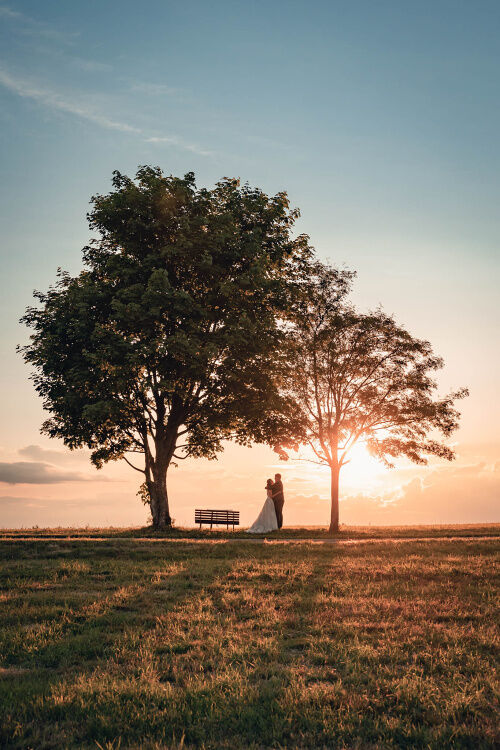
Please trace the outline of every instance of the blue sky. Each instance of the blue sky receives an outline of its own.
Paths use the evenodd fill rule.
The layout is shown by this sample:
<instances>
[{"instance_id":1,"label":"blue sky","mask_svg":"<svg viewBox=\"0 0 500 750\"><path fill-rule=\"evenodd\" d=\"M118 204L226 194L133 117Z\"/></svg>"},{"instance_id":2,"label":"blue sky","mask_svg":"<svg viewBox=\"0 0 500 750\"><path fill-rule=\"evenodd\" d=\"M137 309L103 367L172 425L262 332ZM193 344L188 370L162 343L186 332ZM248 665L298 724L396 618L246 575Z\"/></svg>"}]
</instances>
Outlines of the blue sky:
<instances>
[{"instance_id":1,"label":"blue sky","mask_svg":"<svg viewBox=\"0 0 500 750\"><path fill-rule=\"evenodd\" d=\"M499 407L497 403L499 254L500 10L499 2L237 2L131 2L57 1L0 3L0 77L2 268L0 295L2 372L0 444L4 461L18 459L21 448L45 441L36 434L43 414L15 347L27 335L17 323L35 288L45 289L54 279L57 266L79 271L81 249L89 237L85 217L91 194L108 191L113 168L132 174L139 164L157 164L171 173L196 172L199 183L209 185L222 176L238 176L271 192L285 189L302 212L299 230L308 232L320 255L358 270L355 300L365 308L381 303L416 334L430 339L448 364L440 379L445 389L469 384L472 393L464 407L463 426L456 440L487 463L498 448Z\"/></svg>"}]
</instances>

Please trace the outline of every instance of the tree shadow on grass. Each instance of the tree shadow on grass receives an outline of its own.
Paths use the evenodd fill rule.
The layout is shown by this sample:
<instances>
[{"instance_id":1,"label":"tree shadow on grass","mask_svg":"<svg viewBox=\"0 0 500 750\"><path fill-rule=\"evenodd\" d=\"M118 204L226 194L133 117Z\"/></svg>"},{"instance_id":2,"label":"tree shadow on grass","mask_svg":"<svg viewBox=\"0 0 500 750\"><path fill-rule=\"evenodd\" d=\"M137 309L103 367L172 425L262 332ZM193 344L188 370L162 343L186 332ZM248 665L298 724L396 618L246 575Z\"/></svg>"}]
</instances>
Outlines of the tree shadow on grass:
<instances>
[{"instance_id":1,"label":"tree shadow on grass","mask_svg":"<svg viewBox=\"0 0 500 750\"><path fill-rule=\"evenodd\" d=\"M261 661L247 677L249 687L247 697L241 715L240 731L245 730L243 737L259 746L276 747L288 746L295 743L307 729L307 716L299 717L290 705L291 699L300 684L300 691L308 678L308 655L314 636L312 624L312 615L317 592L323 585L324 565L317 559L312 563L309 571L295 588L294 597L276 635L274 658L270 661Z\"/></svg>"},{"instance_id":2,"label":"tree shadow on grass","mask_svg":"<svg viewBox=\"0 0 500 750\"><path fill-rule=\"evenodd\" d=\"M228 642L226 654L223 649L219 655L222 661L214 673L201 675L180 695L176 705L177 711L170 714L170 738L184 736L187 747L277 747L290 746L308 726L307 717L301 721L289 704L290 698L296 690L296 682L303 686L307 670L307 656L314 634L311 623L316 594L323 584L324 566L317 557L290 582L273 580L273 573L288 564L283 553L277 555L269 550L257 560L267 564L252 583L252 561L248 561L247 603L239 603L237 609L228 611L223 602L214 604L223 615L223 626L228 633L237 634L247 618L248 634L245 642L239 641L233 647ZM263 620L252 619L252 609L259 597L264 600L264 607L275 608L276 621L266 620L263 612ZM238 579L232 576L228 582L229 587L238 585ZM256 596L252 597L252 585Z\"/></svg>"},{"instance_id":3,"label":"tree shadow on grass","mask_svg":"<svg viewBox=\"0 0 500 750\"><path fill-rule=\"evenodd\" d=\"M68 686L86 680L92 681L92 673L113 655L121 639L135 633L139 635L154 627L156 618L198 596L214 578L228 570L231 561L222 557L211 558L209 564L200 565L198 546L195 550L179 549L166 551L167 559L156 549L151 555L151 563L146 565L143 581L118 586L108 593L65 615L61 622L48 623L40 645L29 650L18 648L15 653L5 654L8 667L0 677L0 694L1 714L0 745L15 747L35 746L44 747L79 746L82 740L111 739L92 709L92 701L85 705ZM148 562L146 549L141 547L143 562ZM97 555L108 552L100 545ZM114 555L120 554L119 546L114 546Z\"/></svg>"}]
</instances>

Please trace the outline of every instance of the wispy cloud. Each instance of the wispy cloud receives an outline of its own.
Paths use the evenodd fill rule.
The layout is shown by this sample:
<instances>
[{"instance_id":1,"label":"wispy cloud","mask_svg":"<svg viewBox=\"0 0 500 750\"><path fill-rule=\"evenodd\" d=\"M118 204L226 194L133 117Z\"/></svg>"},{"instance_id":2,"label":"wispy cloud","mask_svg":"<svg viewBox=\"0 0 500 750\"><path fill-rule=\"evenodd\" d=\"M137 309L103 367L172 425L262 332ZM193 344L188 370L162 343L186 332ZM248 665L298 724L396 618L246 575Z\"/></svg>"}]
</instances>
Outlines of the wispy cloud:
<instances>
[{"instance_id":1,"label":"wispy cloud","mask_svg":"<svg viewBox=\"0 0 500 750\"><path fill-rule=\"evenodd\" d=\"M90 460L90 452L84 449L72 451L68 449L62 450L47 449L35 444L31 444L19 449L18 453L23 459L31 461L48 463L53 464L67 464L84 463L89 464Z\"/></svg>"},{"instance_id":2,"label":"wispy cloud","mask_svg":"<svg viewBox=\"0 0 500 750\"><path fill-rule=\"evenodd\" d=\"M62 471L48 464L41 462L0 462L0 482L10 484L55 484L65 482L78 482L87 480L88 478L77 472L72 472Z\"/></svg>"},{"instance_id":3,"label":"wispy cloud","mask_svg":"<svg viewBox=\"0 0 500 750\"><path fill-rule=\"evenodd\" d=\"M108 72L113 70L113 66L108 63L105 63L100 61L87 59L71 55L72 56L67 56L73 65L79 69L86 72L95 73L99 73Z\"/></svg>"},{"instance_id":4,"label":"wispy cloud","mask_svg":"<svg viewBox=\"0 0 500 750\"><path fill-rule=\"evenodd\" d=\"M30 77L20 77L4 67L0 67L0 85L21 97L30 99L51 110L63 112L91 123L104 129L117 131L137 137L147 144L170 146L205 157L214 156L213 152L174 134L167 134L135 125L125 119L109 116L109 100L103 108L95 104L95 94L91 92L87 93L63 92L53 85L37 81ZM78 33L63 31L44 21L38 20L6 5L0 4L0 19L12 24L12 32L18 35L29 35L47 39L50 43L38 50L44 55L58 58L66 67L70 66L86 73L104 73L113 71L113 66L106 62L84 58L67 51L67 44L73 43ZM119 82L126 85L127 91L146 96L159 98L178 93L177 89L161 83L133 80L121 77L113 82L115 92L119 87Z\"/></svg>"},{"instance_id":5,"label":"wispy cloud","mask_svg":"<svg viewBox=\"0 0 500 750\"><path fill-rule=\"evenodd\" d=\"M114 120L90 108L82 103L69 99L58 93L31 83L12 75L3 69L0 69L0 84L22 97L34 100L50 108L72 114L105 128L141 135L141 130L127 123Z\"/></svg>"},{"instance_id":6,"label":"wispy cloud","mask_svg":"<svg viewBox=\"0 0 500 750\"><path fill-rule=\"evenodd\" d=\"M162 84L147 82L136 81L131 84L131 91L143 93L156 97L164 95L170 95L177 94L179 90L175 88Z\"/></svg>"},{"instance_id":7,"label":"wispy cloud","mask_svg":"<svg viewBox=\"0 0 500 750\"><path fill-rule=\"evenodd\" d=\"M201 148L197 145L188 143L181 139L174 136L150 136L145 138L146 142L154 144L163 144L174 145L202 156L213 156L213 152Z\"/></svg>"},{"instance_id":8,"label":"wispy cloud","mask_svg":"<svg viewBox=\"0 0 500 750\"><path fill-rule=\"evenodd\" d=\"M6 5L0 5L0 17L9 22L16 24L19 32L26 35L42 37L67 44L72 44L79 34L73 32L69 32L58 29L44 22L35 19Z\"/></svg>"},{"instance_id":9,"label":"wispy cloud","mask_svg":"<svg viewBox=\"0 0 500 750\"><path fill-rule=\"evenodd\" d=\"M0 68L0 84L21 97L33 100L52 110L61 111L72 115L106 129L114 130L141 137L144 142L154 144L167 144L203 156L211 156L212 152L198 146L174 135L153 135L127 122L111 118L85 102L58 92L41 85L16 76L12 74L4 68Z\"/></svg>"},{"instance_id":10,"label":"wispy cloud","mask_svg":"<svg viewBox=\"0 0 500 750\"><path fill-rule=\"evenodd\" d=\"M2 17L12 19L19 19L23 17L21 13L14 11L6 6L0 6L0 17Z\"/></svg>"}]
</instances>

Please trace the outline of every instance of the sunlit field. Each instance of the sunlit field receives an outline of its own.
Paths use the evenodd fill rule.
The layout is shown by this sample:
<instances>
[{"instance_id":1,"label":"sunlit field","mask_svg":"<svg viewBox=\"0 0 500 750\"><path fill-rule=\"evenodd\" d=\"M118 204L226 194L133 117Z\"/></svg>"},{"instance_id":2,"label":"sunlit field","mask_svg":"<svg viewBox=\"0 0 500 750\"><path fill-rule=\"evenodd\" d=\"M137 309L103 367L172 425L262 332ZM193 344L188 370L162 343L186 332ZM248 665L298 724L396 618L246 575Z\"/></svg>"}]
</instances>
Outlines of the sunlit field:
<instances>
[{"instance_id":1,"label":"sunlit field","mask_svg":"<svg viewBox=\"0 0 500 750\"><path fill-rule=\"evenodd\" d=\"M466 538L438 540L343 544L250 544L235 537L217 545L206 541L169 543L111 537L103 541L35 538L29 541L2 539L0 578L0 746L13 748L116 747L167 748L377 748L381 747L454 748L491 748L498 746L495 662L498 644L497 624L498 540Z\"/></svg>"},{"instance_id":2,"label":"sunlit field","mask_svg":"<svg viewBox=\"0 0 500 750\"><path fill-rule=\"evenodd\" d=\"M325 526L309 526L285 527L281 530L264 534L249 534L246 528L227 529L223 526L215 526L211 529L205 525L200 528L176 527L164 530L155 530L151 527L110 528L94 527L76 528L64 527L41 529L37 527L10 529L0 529L0 540L40 539L38 538L59 539L86 538L91 539L163 539L230 540L285 541L289 540L347 542L353 542L361 540L406 539L431 539L491 537L500 537L500 524L491 523L485 524L431 525L399 526L354 526L342 525L339 532L332 536Z\"/></svg>"}]
</instances>

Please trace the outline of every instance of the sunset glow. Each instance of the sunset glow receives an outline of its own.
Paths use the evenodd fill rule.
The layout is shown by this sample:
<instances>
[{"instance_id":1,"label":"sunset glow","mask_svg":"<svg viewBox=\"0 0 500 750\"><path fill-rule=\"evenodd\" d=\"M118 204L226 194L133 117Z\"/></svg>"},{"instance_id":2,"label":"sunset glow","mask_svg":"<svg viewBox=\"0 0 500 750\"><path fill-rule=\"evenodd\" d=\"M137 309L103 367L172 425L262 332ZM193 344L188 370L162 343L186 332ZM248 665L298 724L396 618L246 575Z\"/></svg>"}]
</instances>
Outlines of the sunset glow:
<instances>
[{"instance_id":1,"label":"sunset glow","mask_svg":"<svg viewBox=\"0 0 500 750\"><path fill-rule=\"evenodd\" d=\"M346 748L452 750L498 748L497 569L500 535L500 417L499 380L500 196L500 3L300 0L289 2L138 0L0 0L0 212L2 216L0 296L0 748L215 750Z\"/></svg>"},{"instance_id":2,"label":"sunset glow","mask_svg":"<svg viewBox=\"0 0 500 750\"><path fill-rule=\"evenodd\" d=\"M341 480L346 488L355 492L370 492L384 482L390 482L387 469L376 459L369 454L365 446L361 443L354 446L349 455L349 462L343 467Z\"/></svg>"},{"instance_id":3,"label":"sunset glow","mask_svg":"<svg viewBox=\"0 0 500 750\"><path fill-rule=\"evenodd\" d=\"M497 84L499 59L497 10L478 13L471 4L452 13L435 8L402 10L401 4L363 4L363 25L357 8L321 2L306 8L268 4L258 25L254 6L235 4L230 11L195 2L196 13L179 5L155 3L154 22L142 36L145 14L131 2L119 7L123 22L117 36L111 2L84 13L84 4L65 4L63 9L21 0L1 12L3 50L0 77L2 106L3 210L1 308L0 526L113 524L142 525L149 513L136 496L141 476L122 462L111 462L97 472L85 451L70 452L61 442L39 434L46 416L16 346L26 344L29 331L18 321L33 300L33 289L48 290L59 266L76 276L82 269L82 249L95 234L86 222L90 196L110 191L113 169L133 175L138 165L160 165L168 175L195 172L199 187L212 187L223 175L234 176L273 195L287 190L291 206L301 208L296 233L307 233L319 259L357 272L351 300L364 313L381 306L414 336L429 341L446 366L437 374L440 395L467 385L471 396L460 404L460 427L451 439L458 456L453 463L434 461L427 466L400 464L390 471L368 454L362 443L354 448L340 478L344 523L483 522L499 520L500 456L498 381L500 353L496 344L499 321L498 143L499 107L491 92ZM172 515L177 524L192 525L197 505L239 508L243 525L251 522L263 500L264 480L281 470L285 486L285 524L327 524L330 469L294 459L281 463L269 447L226 444L217 461L189 460L169 469ZM176 29L165 45L165 33Z\"/></svg>"}]
</instances>

